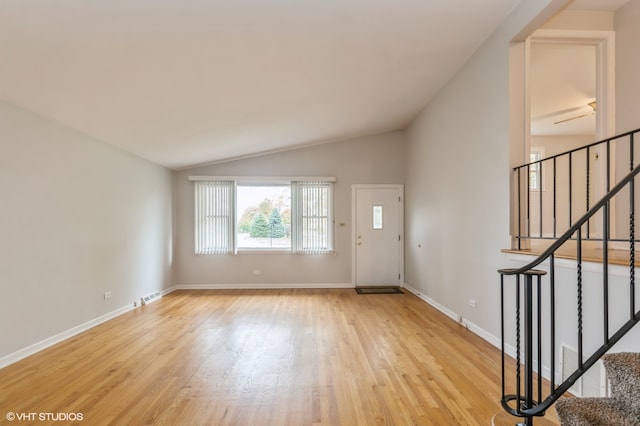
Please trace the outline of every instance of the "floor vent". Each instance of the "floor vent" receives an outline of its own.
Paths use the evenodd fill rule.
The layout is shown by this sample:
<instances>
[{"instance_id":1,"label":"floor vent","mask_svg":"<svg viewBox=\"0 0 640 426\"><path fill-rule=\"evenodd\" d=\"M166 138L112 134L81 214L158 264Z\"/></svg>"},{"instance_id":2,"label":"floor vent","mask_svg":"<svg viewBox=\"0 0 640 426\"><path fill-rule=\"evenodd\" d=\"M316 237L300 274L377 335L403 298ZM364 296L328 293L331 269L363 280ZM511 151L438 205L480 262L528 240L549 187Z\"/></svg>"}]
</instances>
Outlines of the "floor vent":
<instances>
[{"instance_id":1,"label":"floor vent","mask_svg":"<svg viewBox=\"0 0 640 426\"><path fill-rule=\"evenodd\" d=\"M153 293L143 297L142 296L140 301L141 305L146 305L144 304L150 303L160 298L161 297L161 293L158 291L157 291Z\"/></svg>"},{"instance_id":2,"label":"floor vent","mask_svg":"<svg viewBox=\"0 0 640 426\"><path fill-rule=\"evenodd\" d=\"M602 362L600 360L594 365L580 378L576 382L569 390L573 395L581 397L595 397L606 396L605 374ZM578 369L578 354L576 350L565 345L562 345L561 358L562 381L566 380L570 375ZM586 359L588 355L582 355Z\"/></svg>"}]
</instances>

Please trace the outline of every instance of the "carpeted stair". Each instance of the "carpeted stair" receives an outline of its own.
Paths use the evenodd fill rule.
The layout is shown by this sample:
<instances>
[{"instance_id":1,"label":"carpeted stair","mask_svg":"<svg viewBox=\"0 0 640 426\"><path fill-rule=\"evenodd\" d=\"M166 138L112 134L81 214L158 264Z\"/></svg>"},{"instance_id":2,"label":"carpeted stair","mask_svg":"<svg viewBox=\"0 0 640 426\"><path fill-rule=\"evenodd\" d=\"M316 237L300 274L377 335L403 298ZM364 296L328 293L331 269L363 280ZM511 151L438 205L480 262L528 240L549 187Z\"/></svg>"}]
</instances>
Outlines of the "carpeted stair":
<instances>
[{"instance_id":1,"label":"carpeted stair","mask_svg":"<svg viewBox=\"0 0 640 426\"><path fill-rule=\"evenodd\" d=\"M593 398L569 398L558 400L555 405L556 411L562 426L640 426L640 353L614 353L604 355L602 359L610 382L610 396Z\"/></svg>"}]
</instances>

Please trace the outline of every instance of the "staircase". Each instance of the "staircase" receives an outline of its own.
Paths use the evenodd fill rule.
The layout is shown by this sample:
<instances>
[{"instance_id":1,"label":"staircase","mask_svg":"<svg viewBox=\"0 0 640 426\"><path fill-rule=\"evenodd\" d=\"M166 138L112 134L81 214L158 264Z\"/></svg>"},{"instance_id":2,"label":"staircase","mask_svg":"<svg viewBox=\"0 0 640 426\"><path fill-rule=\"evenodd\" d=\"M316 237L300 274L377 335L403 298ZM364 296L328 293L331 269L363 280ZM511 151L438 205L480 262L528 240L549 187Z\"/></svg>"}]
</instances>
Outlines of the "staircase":
<instances>
[{"instance_id":1,"label":"staircase","mask_svg":"<svg viewBox=\"0 0 640 426\"><path fill-rule=\"evenodd\" d=\"M513 233L518 250L527 248L533 240L547 241L548 245L536 259L522 267L498 270L501 278L502 394L501 404L506 412L523 420L519 425L531 425L554 405L562 425L635 425L640 426L640 354L626 353L608 353L640 320L640 292L636 292L636 246L635 211L640 209L640 161L636 161L634 154L638 129L577 149L515 168L513 185L515 198L514 212L517 216ZM564 394L601 358L608 374L611 384L609 397L563 398ZM567 339L577 347L577 369L560 379L559 354ZM596 282L591 274L588 278L584 255L587 248L596 249L601 255L601 271ZM540 182L544 171L553 185L551 195L530 190L531 172L534 168L539 175L535 178ZM558 256L564 256L570 250L576 267L569 273L557 269ZM515 357L515 371L507 371L506 356ZM615 180L615 165L619 171L622 163L629 173ZM557 189L557 182L568 181L569 188ZM594 203L595 187L601 188L602 195ZM612 262L609 255L614 247L617 253L616 262ZM593 158L600 161L597 166L601 173L594 173ZM579 168L585 176L576 175ZM567 321L569 311L574 319ZM508 382L506 377L516 377Z\"/></svg>"},{"instance_id":2,"label":"staircase","mask_svg":"<svg viewBox=\"0 0 640 426\"><path fill-rule=\"evenodd\" d=\"M608 374L610 385L610 397L578 398L569 398L558 400L555 406L558 417L562 425L580 426L609 425L640 426L640 353L613 353L604 355L602 359Z\"/></svg>"}]
</instances>

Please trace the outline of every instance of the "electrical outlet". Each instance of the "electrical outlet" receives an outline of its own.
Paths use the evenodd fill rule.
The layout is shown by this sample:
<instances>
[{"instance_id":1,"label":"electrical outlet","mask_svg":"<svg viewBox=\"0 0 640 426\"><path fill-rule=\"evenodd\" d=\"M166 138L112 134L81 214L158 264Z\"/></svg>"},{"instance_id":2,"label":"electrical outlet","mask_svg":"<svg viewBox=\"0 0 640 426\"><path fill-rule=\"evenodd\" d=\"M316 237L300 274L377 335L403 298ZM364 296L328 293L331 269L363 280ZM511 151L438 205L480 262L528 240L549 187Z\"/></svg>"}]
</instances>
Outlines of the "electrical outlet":
<instances>
[{"instance_id":1,"label":"electrical outlet","mask_svg":"<svg viewBox=\"0 0 640 426\"><path fill-rule=\"evenodd\" d=\"M253 269L253 274L255 275L259 275L261 274L261 270L259 269L255 269L254 271Z\"/></svg>"},{"instance_id":2,"label":"electrical outlet","mask_svg":"<svg viewBox=\"0 0 640 426\"><path fill-rule=\"evenodd\" d=\"M104 296L105 301L106 299L110 299L112 295L113 294L109 291L107 292L106 293L105 291Z\"/></svg>"},{"instance_id":3,"label":"electrical outlet","mask_svg":"<svg viewBox=\"0 0 640 426\"><path fill-rule=\"evenodd\" d=\"M473 299L469 299L469 302L468 303L470 307L475 308L477 307L477 301Z\"/></svg>"}]
</instances>

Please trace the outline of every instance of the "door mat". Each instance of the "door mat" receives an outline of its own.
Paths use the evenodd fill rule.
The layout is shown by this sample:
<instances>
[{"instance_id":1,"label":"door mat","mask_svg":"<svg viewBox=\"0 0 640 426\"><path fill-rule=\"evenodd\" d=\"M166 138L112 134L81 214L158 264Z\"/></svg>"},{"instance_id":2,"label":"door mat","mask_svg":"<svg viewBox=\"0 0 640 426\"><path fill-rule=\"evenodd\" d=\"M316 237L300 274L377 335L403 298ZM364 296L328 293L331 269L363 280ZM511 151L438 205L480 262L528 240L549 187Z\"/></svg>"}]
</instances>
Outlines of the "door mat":
<instances>
[{"instance_id":1,"label":"door mat","mask_svg":"<svg viewBox=\"0 0 640 426\"><path fill-rule=\"evenodd\" d=\"M397 287L356 287L355 289L358 294L405 294Z\"/></svg>"}]
</instances>

